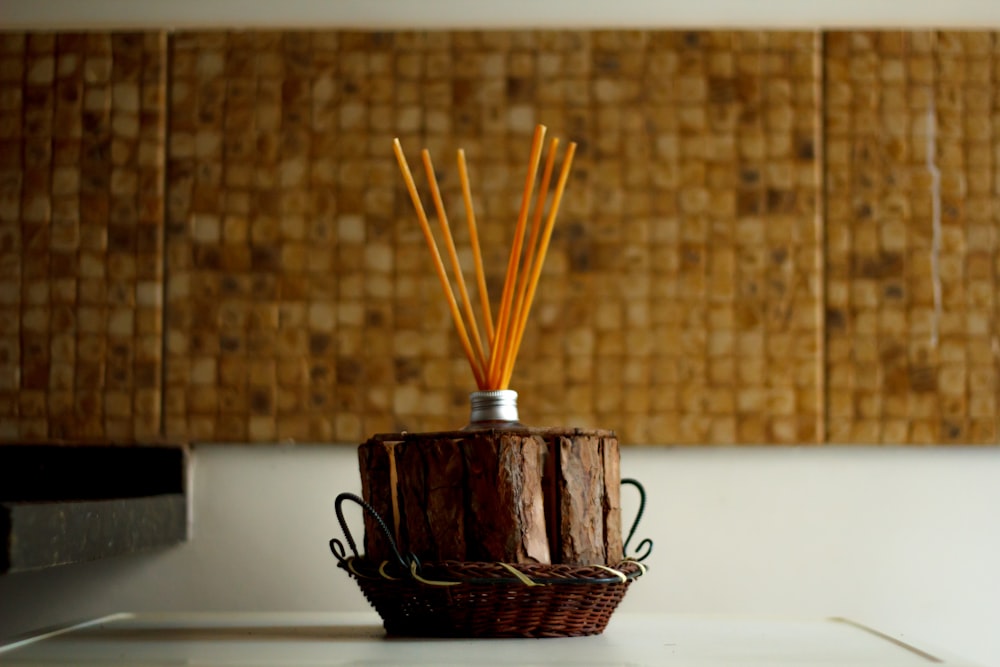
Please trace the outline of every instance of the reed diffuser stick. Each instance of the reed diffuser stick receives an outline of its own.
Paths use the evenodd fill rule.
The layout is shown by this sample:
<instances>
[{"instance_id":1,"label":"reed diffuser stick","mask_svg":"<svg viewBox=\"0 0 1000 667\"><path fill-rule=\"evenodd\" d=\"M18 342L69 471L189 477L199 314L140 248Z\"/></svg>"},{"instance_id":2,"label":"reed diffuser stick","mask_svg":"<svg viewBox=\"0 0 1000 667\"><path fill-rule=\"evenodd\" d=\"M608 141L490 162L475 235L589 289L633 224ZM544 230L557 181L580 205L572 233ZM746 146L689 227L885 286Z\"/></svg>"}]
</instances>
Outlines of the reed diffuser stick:
<instances>
[{"instance_id":1,"label":"reed diffuser stick","mask_svg":"<svg viewBox=\"0 0 1000 667\"><path fill-rule=\"evenodd\" d=\"M517 278L517 292L514 302L511 322L515 323L514 331L518 330L515 324L520 321L525 305L525 300L531 269L536 260L536 250L538 238L542 227L541 223L547 198L557 150L559 142L559 138L551 138L544 170L536 199L530 234L527 242L524 247L522 265ZM501 377L509 377L511 373L516 358L514 352L515 336L511 335L505 340L506 347L503 351L504 364ZM502 388L507 387L506 382Z\"/></svg>"},{"instance_id":2,"label":"reed diffuser stick","mask_svg":"<svg viewBox=\"0 0 1000 667\"><path fill-rule=\"evenodd\" d=\"M457 160L460 180L466 212L471 248L475 265L475 272L481 307L487 339L492 342L494 335L494 326L485 276L475 214L473 204L464 150L460 148L457 152Z\"/></svg>"},{"instance_id":3,"label":"reed diffuser stick","mask_svg":"<svg viewBox=\"0 0 1000 667\"><path fill-rule=\"evenodd\" d=\"M539 279L551 238L553 229L576 149L576 142L571 142L567 149L541 240L539 244L537 258L532 267L525 307L517 323L512 359L516 358L523 337L528 315L536 292ZM508 386L513 369L512 363L507 374L502 380L500 385L503 389Z\"/></svg>"},{"instance_id":4,"label":"reed diffuser stick","mask_svg":"<svg viewBox=\"0 0 1000 667\"><path fill-rule=\"evenodd\" d=\"M454 295L425 213L410 170L398 138L393 141L394 152L408 190L425 238L432 256L433 262L464 352L469 362L478 388L486 387L486 378L475 356Z\"/></svg>"},{"instance_id":5,"label":"reed diffuser stick","mask_svg":"<svg viewBox=\"0 0 1000 667\"><path fill-rule=\"evenodd\" d=\"M463 310L465 317L466 329L471 333L475 351L482 367L486 366L487 362L479 332L476 320L465 284L464 275L460 264L435 174L429 151L425 148L421 154L433 200L437 213L441 232L456 280Z\"/></svg>"},{"instance_id":6,"label":"reed diffuser stick","mask_svg":"<svg viewBox=\"0 0 1000 667\"><path fill-rule=\"evenodd\" d=\"M514 283L517 274L526 223L546 129L544 125L538 125L534 133L528 172L526 177L521 205L506 273L504 286L493 344L491 346L491 355L487 378L491 386L500 386L503 367L503 352L509 327L509 322Z\"/></svg>"}]
</instances>

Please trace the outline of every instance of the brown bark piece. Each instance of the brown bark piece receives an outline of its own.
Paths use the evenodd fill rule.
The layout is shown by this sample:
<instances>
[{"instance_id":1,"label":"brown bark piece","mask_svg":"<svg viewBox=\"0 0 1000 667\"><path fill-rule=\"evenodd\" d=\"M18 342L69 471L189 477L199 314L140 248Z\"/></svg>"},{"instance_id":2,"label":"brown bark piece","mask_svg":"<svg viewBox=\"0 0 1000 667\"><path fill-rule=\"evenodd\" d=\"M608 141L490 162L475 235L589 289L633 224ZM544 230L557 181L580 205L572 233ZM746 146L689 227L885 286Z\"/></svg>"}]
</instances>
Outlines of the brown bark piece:
<instances>
[{"instance_id":1,"label":"brown bark piece","mask_svg":"<svg viewBox=\"0 0 1000 667\"><path fill-rule=\"evenodd\" d=\"M465 464L455 440L436 440L426 451L427 471L426 506L437 560L462 560L466 558L464 483L465 477Z\"/></svg>"},{"instance_id":2,"label":"brown bark piece","mask_svg":"<svg viewBox=\"0 0 1000 667\"><path fill-rule=\"evenodd\" d=\"M620 488L620 455L617 438L604 436L601 440L601 451L603 460L604 492L603 500L605 549L606 565L612 565L618 563L623 559L623 539L621 515Z\"/></svg>"},{"instance_id":3,"label":"brown bark piece","mask_svg":"<svg viewBox=\"0 0 1000 667\"><path fill-rule=\"evenodd\" d=\"M435 439L401 443L397 449L398 489L401 539L405 549L414 553L423 560L462 560L466 559L464 483L465 474L462 454L455 440L450 438Z\"/></svg>"},{"instance_id":4,"label":"brown bark piece","mask_svg":"<svg viewBox=\"0 0 1000 667\"><path fill-rule=\"evenodd\" d=\"M501 492L499 487L500 473L500 439L483 435L462 441L461 446L467 465L467 510L469 514L469 540L468 559L475 561L507 561L509 536L515 531L514 514L511 509L514 494Z\"/></svg>"},{"instance_id":5,"label":"brown bark piece","mask_svg":"<svg viewBox=\"0 0 1000 667\"><path fill-rule=\"evenodd\" d=\"M412 552L422 559L429 556L427 550L432 542L425 505L424 491L426 484L425 462L420 459L421 449L430 443L413 443L401 442L395 450L397 479L395 488L399 504L395 508L398 513L398 546L403 553Z\"/></svg>"},{"instance_id":6,"label":"brown bark piece","mask_svg":"<svg viewBox=\"0 0 1000 667\"><path fill-rule=\"evenodd\" d=\"M543 508L551 559L553 563L562 563L560 540L561 528L559 494L559 486L558 481L560 477L559 454L560 449L559 438L550 436L544 438L542 487L543 493Z\"/></svg>"},{"instance_id":7,"label":"brown bark piece","mask_svg":"<svg viewBox=\"0 0 1000 667\"><path fill-rule=\"evenodd\" d=\"M535 438L512 434L489 432L462 441L462 449L467 469L468 560L549 563L550 559L545 526L541 483L542 467L540 442Z\"/></svg>"},{"instance_id":8,"label":"brown bark piece","mask_svg":"<svg viewBox=\"0 0 1000 667\"><path fill-rule=\"evenodd\" d=\"M374 440L370 440L359 446L358 453L361 478L362 496L384 520L390 530L394 530L394 518L392 497L393 487L391 476L391 460L393 443ZM391 550L385 536L374 519L365 512L364 519L365 534L364 539L364 552L369 558L379 561L391 558Z\"/></svg>"},{"instance_id":9,"label":"brown bark piece","mask_svg":"<svg viewBox=\"0 0 1000 667\"><path fill-rule=\"evenodd\" d=\"M549 563L551 559L546 530L542 482L543 470L543 443L541 438L530 436L504 435L501 440L500 490L510 492L512 496L510 506L514 512L516 532L508 546L508 552L514 562L526 562Z\"/></svg>"},{"instance_id":10,"label":"brown bark piece","mask_svg":"<svg viewBox=\"0 0 1000 667\"><path fill-rule=\"evenodd\" d=\"M561 562L569 564L604 564L606 560L605 551L603 498L604 476L602 470L602 459L599 447L600 439L593 435L575 435L560 438L560 464Z\"/></svg>"}]
</instances>

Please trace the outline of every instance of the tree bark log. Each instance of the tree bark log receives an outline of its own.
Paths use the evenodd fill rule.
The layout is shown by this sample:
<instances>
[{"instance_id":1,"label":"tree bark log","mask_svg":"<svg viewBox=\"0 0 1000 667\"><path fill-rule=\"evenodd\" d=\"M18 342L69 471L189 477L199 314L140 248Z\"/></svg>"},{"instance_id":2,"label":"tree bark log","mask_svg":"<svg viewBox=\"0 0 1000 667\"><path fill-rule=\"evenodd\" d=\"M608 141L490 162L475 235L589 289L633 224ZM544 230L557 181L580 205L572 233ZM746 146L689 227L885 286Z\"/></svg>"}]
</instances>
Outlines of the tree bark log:
<instances>
[{"instance_id":1,"label":"tree bark log","mask_svg":"<svg viewBox=\"0 0 1000 667\"><path fill-rule=\"evenodd\" d=\"M614 432L567 429L524 429L376 435L358 448L363 494L389 525L402 553L411 552L424 561L448 560L588 564L613 564L621 561L621 534L618 445ZM390 557L388 543L378 532L375 522L366 520L366 554L379 561Z\"/></svg>"}]
</instances>

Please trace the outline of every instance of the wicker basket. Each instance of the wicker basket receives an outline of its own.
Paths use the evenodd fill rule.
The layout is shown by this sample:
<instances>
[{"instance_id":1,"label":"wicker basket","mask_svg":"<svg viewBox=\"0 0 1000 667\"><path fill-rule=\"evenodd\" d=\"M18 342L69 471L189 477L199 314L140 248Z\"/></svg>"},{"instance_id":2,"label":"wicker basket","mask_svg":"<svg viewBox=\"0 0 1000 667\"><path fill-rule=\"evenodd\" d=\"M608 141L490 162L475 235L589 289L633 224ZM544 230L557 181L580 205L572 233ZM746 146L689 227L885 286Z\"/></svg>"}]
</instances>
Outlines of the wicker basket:
<instances>
[{"instance_id":1,"label":"wicker basket","mask_svg":"<svg viewBox=\"0 0 1000 667\"><path fill-rule=\"evenodd\" d=\"M347 555L344 545L336 538L329 542L340 567L355 579L366 598L383 619L385 630L391 635L441 637L568 637L601 634L634 579L642 575L646 569L637 559L628 559L612 567L597 565L591 566L493 563L448 561L421 563L412 554L404 558L398 551L381 518L368 504L353 494L338 495L336 506L338 520L354 555ZM346 499L356 502L375 518L389 539L396 562L375 563L359 555L342 513L342 504ZM640 558L648 556L652 543L645 539L640 545L645 551Z\"/></svg>"}]
</instances>

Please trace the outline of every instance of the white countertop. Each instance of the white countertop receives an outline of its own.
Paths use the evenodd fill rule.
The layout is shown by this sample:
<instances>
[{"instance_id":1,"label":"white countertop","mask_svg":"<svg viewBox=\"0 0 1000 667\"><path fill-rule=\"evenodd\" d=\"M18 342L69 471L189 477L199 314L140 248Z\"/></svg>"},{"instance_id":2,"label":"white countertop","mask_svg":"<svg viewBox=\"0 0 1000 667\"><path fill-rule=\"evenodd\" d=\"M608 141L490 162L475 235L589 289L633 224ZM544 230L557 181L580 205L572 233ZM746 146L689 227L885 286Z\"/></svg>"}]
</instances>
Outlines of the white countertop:
<instances>
[{"instance_id":1,"label":"white countertop","mask_svg":"<svg viewBox=\"0 0 1000 667\"><path fill-rule=\"evenodd\" d=\"M840 619L809 620L640 614L616 614L602 636L559 639L413 639L387 638L375 613L238 613L134 614L122 613L42 634L0 647L0 664L11 666L141 666L168 665L216 666L227 665L285 667L315 665L361 665L372 667L395 665L529 665L718 667L723 665L788 667L816 665L902 667L936 664L965 667L973 665L926 647L905 644L852 621Z\"/></svg>"}]
</instances>

